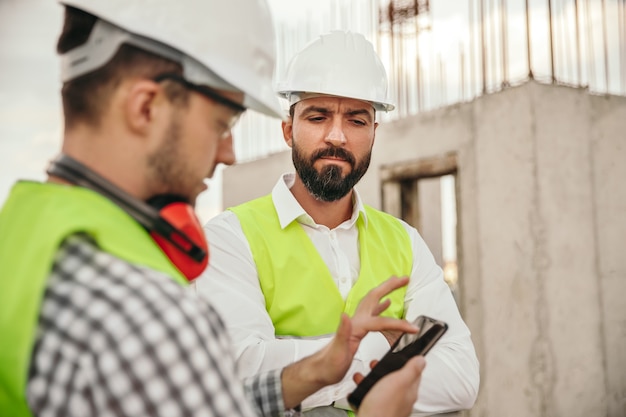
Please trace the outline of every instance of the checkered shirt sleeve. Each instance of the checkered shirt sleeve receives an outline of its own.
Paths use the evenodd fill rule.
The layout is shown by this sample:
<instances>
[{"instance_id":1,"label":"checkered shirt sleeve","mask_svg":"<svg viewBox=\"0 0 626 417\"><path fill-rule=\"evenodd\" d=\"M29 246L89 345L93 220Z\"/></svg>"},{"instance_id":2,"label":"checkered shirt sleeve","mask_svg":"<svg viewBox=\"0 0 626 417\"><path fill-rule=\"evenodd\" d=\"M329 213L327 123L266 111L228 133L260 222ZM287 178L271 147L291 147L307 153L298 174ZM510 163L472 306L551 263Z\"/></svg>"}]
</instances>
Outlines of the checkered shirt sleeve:
<instances>
[{"instance_id":1,"label":"checkered shirt sleeve","mask_svg":"<svg viewBox=\"0 0 626 417\"><path fill-rule=\"evenodd\" d=\"M246 396L243 385L237 378L229 341L222 321L212 307L162 273L133 265L102 251L85 235L75 235L66 240L56 255L43 299L27 385L27 399L33 413L39 416L169 416L255 416L280 415L283 407L279 372L272 372L247 382Z\"/></svg>"},{"instance_id":2,"label":"checkered shirt sleeve","mask_svg":"<svg viewBox=\"0 0 626 417\"><path fill-rule=\"evenodd\" d=\"M266 416L283 416L284 411L282 395L281 375L282 369L278 369L267 373L257 375L253 378L247 378L244 385L247 396L256 404L259 415Z\"/></svg>"}]
</instances>

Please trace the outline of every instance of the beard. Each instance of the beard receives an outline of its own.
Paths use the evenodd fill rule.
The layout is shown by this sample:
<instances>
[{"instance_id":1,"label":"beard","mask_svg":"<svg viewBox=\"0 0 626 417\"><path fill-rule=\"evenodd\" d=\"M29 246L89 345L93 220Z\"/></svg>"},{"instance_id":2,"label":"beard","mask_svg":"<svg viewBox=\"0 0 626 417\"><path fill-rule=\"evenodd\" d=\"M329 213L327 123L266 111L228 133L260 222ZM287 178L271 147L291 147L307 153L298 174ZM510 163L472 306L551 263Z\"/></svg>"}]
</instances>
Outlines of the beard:
<instances>
[{"instance_id":1,"label":"beard","mask_svg":"<svg viewBox=\"0 0 626 417\"><path fill-rule=\"evenodd\" d=\"M320 201L329 202L337 201L347 195L359 181L366 172L369 166L371 158L371 150L357 163L356 159L353 154L342 148L333 147L329 147L316 151L308 159L298 146L294 137L292 151L292 159L296 172L311 195L316 199ZM315 161L323 157L335 157L340 158L348 162L351 167L350 173L344 176L342 167L332 164L325 166L318 172L314 167Z\"/></svg>"},{"instance_id":2,"label":"beard","mask_svg":"<svg viewBox=\"0 0 626 417\"><path fill-rule=\"evenodd\" d=\"M195 201L195 195L193 195L193 187L190 181L193 177L190 173L185 171L186 164L182 161L180 140L181 136L180 122L176 114L174 114L167 129L165 131L162 146L149 155L147 163L151 171L151 177L158 188L158 194L193 205Z\"/></svg>"}]
</instances>

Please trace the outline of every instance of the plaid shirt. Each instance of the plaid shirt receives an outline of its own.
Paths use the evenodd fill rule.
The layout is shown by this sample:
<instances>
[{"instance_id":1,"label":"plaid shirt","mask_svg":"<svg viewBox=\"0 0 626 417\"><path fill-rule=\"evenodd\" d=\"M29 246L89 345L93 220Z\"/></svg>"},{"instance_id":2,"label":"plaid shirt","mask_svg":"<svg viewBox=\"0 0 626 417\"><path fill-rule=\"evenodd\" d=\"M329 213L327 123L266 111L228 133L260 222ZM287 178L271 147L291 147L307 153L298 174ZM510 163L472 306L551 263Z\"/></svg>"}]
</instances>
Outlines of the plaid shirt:
<instances>
[{"instance_id":1,"label":"plaid shirt","mask_svg":"<svg viewBox=\"0 0 626 417\"><path fill-rule=\"evenodd\" d=\"M57 253L42 304L27 386L27 399L33 413L39 416L169 416L267 416L284 414L279 370L259 376L242 384L237 378L229 340L222 321L212 307L162 273L128 263L101 250L85 235L76 235L67 239Z\"/></svg>"}]
</instances>

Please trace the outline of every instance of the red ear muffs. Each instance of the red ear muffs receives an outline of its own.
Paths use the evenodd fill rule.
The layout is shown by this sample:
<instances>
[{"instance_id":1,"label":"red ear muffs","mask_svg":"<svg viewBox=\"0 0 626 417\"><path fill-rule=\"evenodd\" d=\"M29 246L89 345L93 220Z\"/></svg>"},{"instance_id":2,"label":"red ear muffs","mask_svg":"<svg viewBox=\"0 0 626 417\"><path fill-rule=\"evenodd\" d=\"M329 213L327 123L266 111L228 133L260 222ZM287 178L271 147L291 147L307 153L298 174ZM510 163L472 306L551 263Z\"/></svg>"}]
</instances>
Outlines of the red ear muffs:
<instances>
[{"instance_id":1,"label":"red ear muffs","mask_svg":"<svg viewBox=\"0 0 626 417\"><path fill-rule=\"evenodd\" d=\"M113 184L81 163L66 155L62 154L51 163L47 171L49 175L57 176L77 185L91 189L110 199L124 210L148 231L158 245L174 264L190 281L198 277L208 265L208 245L202 228L191 205L178 196L172 195L160 195L152 197L148 202L139 200Z\"/></svg>"},{"instance_id":2,"label":"red ear muffs","mask_svg":"<svg viewBox=\"0 0 626 417\"><path fill-rule=\"evenodd\" d=\"M151 236L173 263L190 281L198 277L204 270L208 264L209 255L208 246L204 232L200 223L193 209L189 204L182 202L172 202L160 209L160 217L172 225L175 229L169 236L165 237L154 231L150 231ZM200 262L189 255L193 248L189 241L190 240L198 247L204 249L206 255ZM181 233L186 235L187 240L181 236Z\"/></svg>"}]
</instances>

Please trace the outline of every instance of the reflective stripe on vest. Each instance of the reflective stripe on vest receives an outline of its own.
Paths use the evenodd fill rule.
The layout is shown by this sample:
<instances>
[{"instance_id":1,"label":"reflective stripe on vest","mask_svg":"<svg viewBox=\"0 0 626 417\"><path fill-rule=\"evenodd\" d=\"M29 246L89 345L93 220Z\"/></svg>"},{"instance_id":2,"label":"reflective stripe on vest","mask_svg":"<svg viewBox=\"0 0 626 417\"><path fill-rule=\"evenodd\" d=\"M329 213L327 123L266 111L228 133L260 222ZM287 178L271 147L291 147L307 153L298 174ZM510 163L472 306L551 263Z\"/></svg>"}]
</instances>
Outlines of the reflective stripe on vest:
<instances>
[{"instance_id":1,"label":"reflective stripe on vest","mask_svg":"<svg viewBox=\"0 0 626 417\"><path fill-rule=\"evenodd\" d=\"M282 230L270 195L230 208L237 215L244 233L250 245L265 300L267 310L273 322L277 336L311 337L334 333L338 326L341 313L345 312L352 316L360 300L373 288L392 276L409 276L412 268L412 254L410 238L403 226L396 218L367 206L365 208L368 221L366 226L362 217L357 220L360 250L360 273L357 281L344 301L327 267L308 236L299 223L295 220ZM381 315L402 318L405 288L394 291L389 297L393 304Z\"/></svg>"},{"instance_id":2,"label":"reflective stripe on vest","mask_svg":"<svg viewBox=\"0 0 626 417\"><path fill-rule=\"evenodd\" d=\"M79 187L23 181L15 184L0 214L0 299L0 332L2 339L0 347L0 415L21 416L31 416L26 401L27 374L30 362L41 302L56 252L65 238L73 234L81 232L90 235L101 249L133 264L139 265L165 273L183 285L188 282L173 265L142 227L111 201L92 191Z\"/></svg>"}]
</instances>

